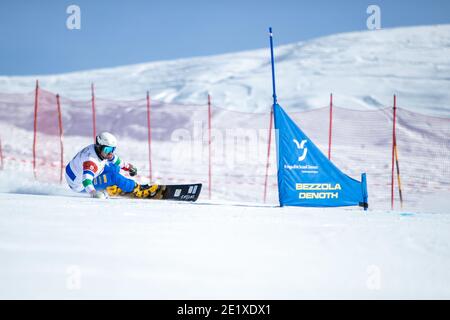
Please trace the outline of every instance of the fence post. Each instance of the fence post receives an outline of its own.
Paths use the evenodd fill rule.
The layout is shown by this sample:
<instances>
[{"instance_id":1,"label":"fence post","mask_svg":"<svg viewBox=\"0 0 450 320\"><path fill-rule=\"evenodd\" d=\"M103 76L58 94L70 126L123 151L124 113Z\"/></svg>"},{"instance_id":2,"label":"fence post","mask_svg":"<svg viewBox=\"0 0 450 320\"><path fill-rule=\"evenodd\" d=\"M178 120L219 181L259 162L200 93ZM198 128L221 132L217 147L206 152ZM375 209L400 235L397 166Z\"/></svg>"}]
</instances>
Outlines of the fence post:
<instances>
[{"instance_id":1,"label":"fence post","mask_svg":"<svg viewBox=\"0 0 450 320\"><path fill-rule=\"evenodd\" d=\"M211 105L211 97L209 93L208 96L208 151L209 155L208 166L208 173L209 185L208 189L209 193L209 200L211 200L212 190L212 163L211 144L212 146L211 133L212 114Z\"/></svg>"},{"instance_id":2,"label":"fence post","mask_svg":"<svg viewBox=\"0 0 450 320\"><path fill-rule=\"evenodd\" d=\"M267 196L268 176L268 172L270 164L270 157L271 145L271 141L273 122L273 106L271 107L270 118L269 126L268 145L267 155L266 170L265 176L264 191L264 203L266 203Z\"/></svg>"},{"instance_id":3,"label":"fence post","mask_svg":"<svg viewBox=\"0 0 450 320\"><path fill-rule=\"evenodd\" d=\"M393 211L394 207L394 164L395 166L394 158L396 138L395 131L396 133L396 95L394 95L393 114L393 121L392 142L392 154L391 175L391 208Z\"/></svg>"},{"instance_id":4,"label":"fence post","mask_svg":"<svg viewBox=\"0 0 450 320\"><path fill-rule=\"evenodd\" d=\"M93 126L93 130L94 144L96 141L96 120L95 103L95 98L94 83L91 83L91 102L92 108Z\"/></svg>"},{"instance_id":5,"label":"fence post","mask_svg":"<svg viewBox=\"0 0 450 320\"><path fill-rule=\"evenodd\" d=\"M149 177L150 183L152 180L152 160L151 135L151 109L150 100L149 91L147 91L146 100L147 98L147 116L148 136L148 147L149 167Z\"/></svg>"},{"instance_id":6,"label":"fence post","mask_svg":"<svg viewBox=\"0 0 450 320\"><path fill-rule=\"evenodd\" d=\"M395 162L397 174L397 179L399 195L401 207L403 210L403 201L402 188L400 171L399 164L398 150L396 137L396 133L395 131L394 140ZM397 110L396 103L397 105L396 97L394 101L395 107L396 111Z\"/></svg>"},{"instance_id":7,"label":"fence post","mask_svg":"<svg viewBox=\"0 0 450 320\"><path fill-rule=\"evenodd\" d=\"M37 115L38 109L39 89L39 83L37 79L36 81L35 95L34 114L34 127L33 132L34 130L33 137L33 170L34 178L37 179L36 164L36 153L37 133Z\"/></svg>"},{"instance_id":8,"label":"fence post","mask_svg":"<svg viewBox=\"0 0 450 320\"><path fill-rule=\"evenodd\" d=\"M328 159L331 160L331 150L332 132L332 125L333 107L333 95L331 92L330 97L330 107L329 124L329 138L328 155Z\"/></svg>"},{"instance_id":9,"label":"fence post","mask_svg":"<svg viewBox=\"0 0 450 320\"><path fill-rule=\"evenodd\" d=\"M58 93L56 96L57 103L58 121L59 126L60 142L60 154L61 152L60 161L60 183L62 183L63 176L64 160L64 152L63 135L63 131L62 116L60 102L60 97Z\"/></svg>"}]
</instances>

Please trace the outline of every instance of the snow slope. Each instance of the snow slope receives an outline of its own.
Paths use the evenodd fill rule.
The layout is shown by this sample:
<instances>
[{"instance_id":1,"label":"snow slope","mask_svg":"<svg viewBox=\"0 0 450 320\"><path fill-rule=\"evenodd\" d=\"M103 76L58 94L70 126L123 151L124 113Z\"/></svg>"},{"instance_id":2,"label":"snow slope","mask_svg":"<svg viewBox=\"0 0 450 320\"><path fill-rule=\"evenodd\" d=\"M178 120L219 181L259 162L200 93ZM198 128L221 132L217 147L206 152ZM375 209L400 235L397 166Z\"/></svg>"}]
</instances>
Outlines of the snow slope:
<instances>
[{"instance_id":1,"label":"snow slope","mask_svg":"<svg viewBox=\"0 0 450 320\"><path fill-rule=\"evenodd\" d=\"M196 205L169 202L113 199L107 201L91 199L71 192L64 186L36 182L31 177L29 164L0 172L0 298L63 298L241 299L358 298L450 299L450 205L446 196L423 199L422 210L417 212L370 210L366 213L357 208L338 209L281 208L253 203L200 200ZM339 105L358 108L375 108L390 103L393 92L399 93L402 105L423 113L449 116L450 74L450 26L430 26L337 35L277 48L277 70L280 101L287 109L307 109L327 105L329 91L334 91ZM98 96L117 99L140 98L150 87L153 98L170 102L204 103L206 93L210 91L217 104L232 109L251 111L266 110L271 101L270 73L268 49L211 57L161 62L51 76L39 76L42 87L72 98L88 100L90 82L95 81ZM0 77L0 92L22 92L32 90L36 76L24 77ZM29 134L24 129L13 131L9 124L0 122L9 134L21 137L13 147L29 158ZM87 138L75 135L66 139L69 154ZM124 139L120 142L134 150L136 141Z\"/></svg>"},{"instance_id":2,"label":"snow slope","mask_svg":"<svg viewBox=\"0 0 450 320\"><path fill-rule=\"evenodd\" d=\"M183 204L158 201L120 200L101 201L73 196L51 196L28 194L0 194L1 213L0 218L0 298L41 298L76 299L80 298L197 299L308 299L313 298L354 299L413 299L450 298L449 214L415 214L370 211L367 215L356 209L333 209L279 208L258 206L209 203Z\"/></svg>"},{"instance_id":3,"label":"snow slope","mask_svg":"<svg viewBox=\"0 0 450 320\"><path fill-rule=\"evenodd\" d=\"M329 93L334 92L337 105L353 108L374 108L391 105L392 96L395 92L399 97L399 105L414 111L424 112L429 114L450 116L450 25L436 25L349 33L333 35L302 43L296 43L277 47L275 51L278 95L281 104L286 108L298 110L316 108L328 105ZM152 98L160 101L184 103L188 102L205 104L208 91L212 94L214 103L222 107L244 111L265 110L270 106L272 92L269 48L215 56L138 64L113 68L44 76L10 77L0 76L0 92L27 92L34 89L35 79L39 79L42 87L67 97L85 100L90 99L90 82L96 83L96 92L99 97L117 99L143 99L147 90L151 90Z\"/></svg>"}]
</instances>

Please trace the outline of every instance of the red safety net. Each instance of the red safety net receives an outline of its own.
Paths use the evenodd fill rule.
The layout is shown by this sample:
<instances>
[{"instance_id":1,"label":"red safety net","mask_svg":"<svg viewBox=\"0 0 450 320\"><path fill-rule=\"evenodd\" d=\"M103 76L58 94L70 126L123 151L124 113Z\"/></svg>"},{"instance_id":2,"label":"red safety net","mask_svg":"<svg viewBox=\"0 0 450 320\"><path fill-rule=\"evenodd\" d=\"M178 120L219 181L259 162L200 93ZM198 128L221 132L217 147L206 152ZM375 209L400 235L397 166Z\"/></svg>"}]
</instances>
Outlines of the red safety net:
<instances>
[{"instance_id":1,"label":"red safety net","mask_svg":"<svg viewBox=\"0 0 450 320\"><path fill-rule=\"evenodd\" d=\"M119 144L117 150L119 157L138 166L138 180L143 182L176 183L199 182L204 184L202 199L224 200L277 203L276 133L273 129L269 140L270 114L270 104L264 113L240 112L222 108L214 103L209 109L207 98L204 104L179 104L154 101L143 96L141 100L123 101L95 98L95 118L96 132L108 131L117 136ZM370 207L375 208L391 208L393 109L389 107L372 110L354 110L333 105L331 144L331 160L345 173L359 181L363 172L367 174ZM450 192L450 119L422 115L398 107L396 133L400 180L395 169L394 183L396 207L399 202L399 180L401 184L405 207L414 207L429 196ZM23 166L31 167L33 158L34 92L27 94L0 94L0 136L3 148L4 168L19 163ZM56 98L56 94L40 89L38 100L36 147L36 178L59 181L61 141ZM64 134L64 165L85 145L93 143L94 122L92 100L79 101L60 97ZM327 157L329 149L330 127L330 107L298 112L284 106L291 117Z\"/></svg>"},{"instance_id":2,"label":"red safety net","mask_svg":"<svg viewBox=\"0 0 450 320\"><path fill-rule=\"evenodd\" d=\"M278 198L276 171L276 154L274 132L272 132L272 141L270 150L271 156L268 171L267 169L269 138L270 114L270 105L267 113L250 113L227 110L213 105L211 130L212 142L212 194L228 200L243 198L253 202L264 202L264 190L266 183L266 173L268 174L267 185L267 203L276 203Z\"/></svg>"},{"instance_id":3,"label":"red safety net","mask_svg":"<svg viewBox=\"0 0 450 320\"><path fill-rule=\"evenodd\" d=\"M370 204L390 204L391 163L392 133L392 109L387 108L376 110L353 110L334 106L333 109L333 129L331 155L331 160L344 172L353 178L360 180L360 174L366 171Z\"/></svg>"},{"instance_id":4,"label":"red safety net","mask_svg":"<svg viewBox=\"0 0 450 320\"><path fill-rule=\"evenodd\" d=\"M438 202L442 203L442 198L447 197L450 191L450 119L446 118L432 117L408 111L402 107L397 109L397 127L396 132L400 173L403 192L403 197L407 204L413 204L420 207L427 202ZM396 190L395 195L396 202L398 202L399 194ZM397 186L397 178L394 179L395 185Z\"/></svg>"},{"instance_id":5,"label":"red safety net","mask_svg":"<svg viewBox=\"0 0 450 320\"><path fill-rule=\"evenodd\" d=\"M23 174L32 175L33 153L33 134L34 112L35 92L21 94L10 94L0 93L0 137L2 144L3 169L11 168Z\"/></svg>"},{"instance_id":6,"label":"red safety net","mask_svg":"<svg viewBox=\"0 0 450 320\"><path fill-rule=\"evenodd\" d=\"M60 123L60 116L57 97L54 93L38 88L37 105L35 117L35 124L34 128L35 132L33 140L33 168L36 178L41 181L54 182L62 182L64 162L62 142L62 118Z\"/></svg>"}]
</instances>

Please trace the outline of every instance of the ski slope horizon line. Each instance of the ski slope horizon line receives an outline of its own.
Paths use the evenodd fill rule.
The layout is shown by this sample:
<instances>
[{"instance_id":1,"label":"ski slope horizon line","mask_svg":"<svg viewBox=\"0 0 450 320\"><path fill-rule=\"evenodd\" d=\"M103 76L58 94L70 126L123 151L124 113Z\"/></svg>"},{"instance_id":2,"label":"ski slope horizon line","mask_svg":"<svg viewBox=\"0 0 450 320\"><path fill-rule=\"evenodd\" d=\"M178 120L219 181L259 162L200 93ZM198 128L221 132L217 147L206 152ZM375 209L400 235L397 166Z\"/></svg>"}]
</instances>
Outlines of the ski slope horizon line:
<instances>
[{"instance_id":1,"label":"ski slope horizon line","mask_svg":"<svg viewBox=\"0 0 450 320\"><path fill-rule=\"evenodd\" d=\"M200 55L195 55L178 58L145 61L129 64L119 64L112 66L106 67L82 69L70 71L66 71L54 73L33 73L25 75L4 75L0 74L0 77L11 78L43 77L69 75L81 73L88 73L98 71L113 71L117 69L132 67L138 67L146 65L155 64L174 63L185 62L198 59L219 58L223 57L250 53L267 50L267 56L270 61L270 47L268 43L266 47L262 46L258 48L243 50L225 52L216 54ZM450 26L450 24L432 24L428 25L419 25L403 26L388 28L384 28L377 30L366 30L343 32L335 33L313 38L306 40L301 40L284 44L276 45L276 32L273 32L274 38L274 50L297 45L302 45L340 36L347 36L378 32L387 32L395 30L403 30L419 28L438 27ZM277 59L275 55L275 63ZM269 35L268 30L266 35Z\"/></svg>"}]
</instances>

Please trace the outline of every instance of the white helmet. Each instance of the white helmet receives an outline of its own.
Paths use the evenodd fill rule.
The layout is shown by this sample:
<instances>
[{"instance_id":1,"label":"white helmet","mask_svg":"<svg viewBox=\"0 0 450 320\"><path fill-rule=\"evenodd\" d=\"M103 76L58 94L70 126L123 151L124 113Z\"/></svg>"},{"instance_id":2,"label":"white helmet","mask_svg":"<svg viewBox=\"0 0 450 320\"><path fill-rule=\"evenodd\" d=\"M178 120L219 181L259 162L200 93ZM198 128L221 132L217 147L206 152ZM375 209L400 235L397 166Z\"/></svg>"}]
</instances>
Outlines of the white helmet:
<instances>
[{"instance_id":1,"label":"white helmet","mask_svg":"<svg viewBox=\"0 0 450 320\"><path fill-rule=\"evenodd\" d=\"M96 145L101 146L117 147L117 139L111 133L107 132L103 132L96 136Z\"/></svg>"}]
</instances>

